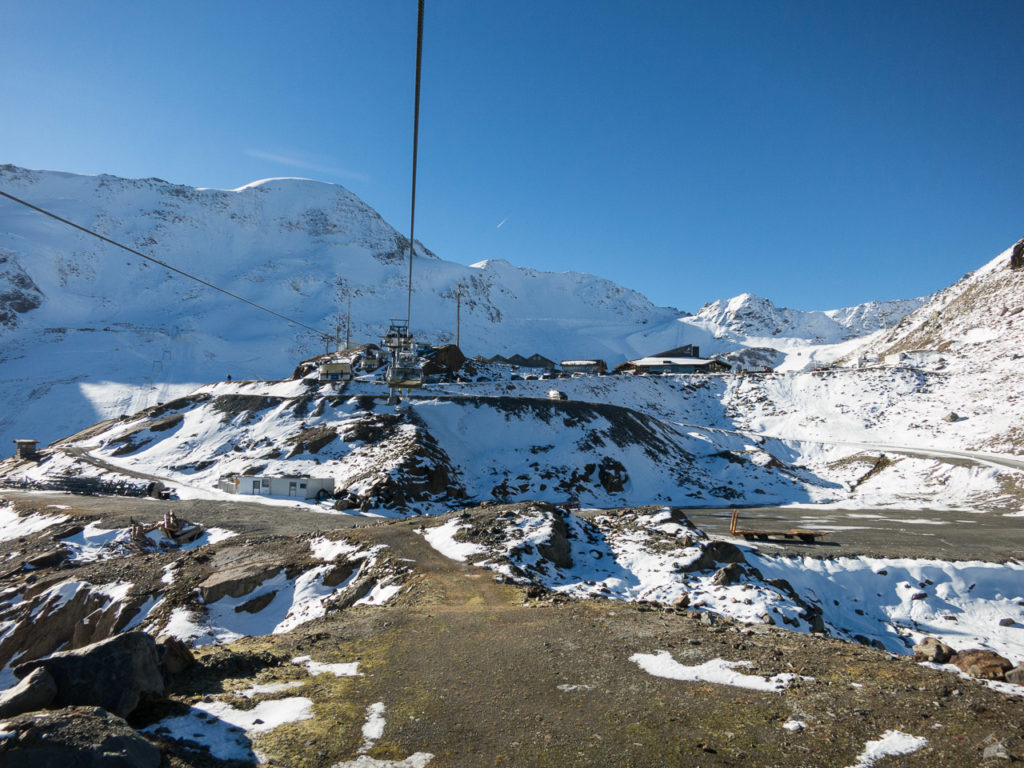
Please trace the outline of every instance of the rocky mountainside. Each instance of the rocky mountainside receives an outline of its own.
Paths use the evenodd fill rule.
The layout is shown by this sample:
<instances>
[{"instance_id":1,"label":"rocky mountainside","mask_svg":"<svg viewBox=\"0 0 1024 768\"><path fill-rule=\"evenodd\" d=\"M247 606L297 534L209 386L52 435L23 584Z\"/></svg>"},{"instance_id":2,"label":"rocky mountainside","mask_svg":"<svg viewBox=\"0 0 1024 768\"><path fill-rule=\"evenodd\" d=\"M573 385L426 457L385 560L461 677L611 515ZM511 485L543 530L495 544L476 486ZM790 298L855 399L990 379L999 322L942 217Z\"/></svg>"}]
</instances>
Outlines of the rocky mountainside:
<instances>
[{"instance_id":1,"label":"rocky mountainside","mask_svg":"<svg viewBox=\"0 0 1024 768\"><path fill-rule=\"evenodd\" d=\"M845 361L852 364L876 359L917 369L930 378L934 402L949 404L949 431L959 432L965 426L973 438L963 442L964 446L1007 453L1020 453L1024 448L1024 430L1020 425L1024 412L1024 402L1019 393L1019 379L1024 350L1024 239L977 270L966 275L955 284L931 297L927 303L906 317L891 330L877 334Z\"/></svg>"},{"instance_id":2,"label":"rocky mountainside","mask_svg":"<svg viewBox=\"0 0 1024 768\"><path fill-rule=\"evenodd\" d=\"M895 327L871 340L860 353L881 355L920 352L944 357L951 369L958 370L1018 372L1024 333L1024 238L982 267L966 275L950 287L936 293L921 307L903 318Z\"/></svg>"}]
</instances>

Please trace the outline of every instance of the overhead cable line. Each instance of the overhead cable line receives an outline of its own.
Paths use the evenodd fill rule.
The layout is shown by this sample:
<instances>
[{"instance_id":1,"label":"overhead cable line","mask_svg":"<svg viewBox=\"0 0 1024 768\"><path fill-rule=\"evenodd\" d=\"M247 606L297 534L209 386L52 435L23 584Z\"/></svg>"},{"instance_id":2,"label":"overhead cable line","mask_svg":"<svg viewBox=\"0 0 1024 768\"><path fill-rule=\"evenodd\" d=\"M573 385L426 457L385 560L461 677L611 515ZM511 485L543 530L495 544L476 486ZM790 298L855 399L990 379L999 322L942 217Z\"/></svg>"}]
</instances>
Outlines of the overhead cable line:
<instances>
[{"instance_id":1,"label":"overhead cable line","mask_svg":"<svg viewBox=\"0 0 1024 768\"><path fill-rule=\"evenodd\" d=\"M257 309L272 315L289 323L307 329L328 340L331 335L296 320L220 287L203 279L120 243L108 237L59 216L49 211L0 190L0 195L24 206L133 254L143 259L158 265L170 271L181 275Z\"/></svg>"},{"instance_id":2,"label":"overhead cable line","mask_svg":"<svg viewBox=\"0 0 1024 768\"><path fill-rule=\"evenodd\" d=\"M416 185L417 158L421 71L423 32L424 8L425 0L419 0L418 7L417 42L415 82L414 121L412 171L411 212L409 246L408 302L407 307L407 323L411 322L412 275L413 265Z\"/></svg>"}]
</instances>

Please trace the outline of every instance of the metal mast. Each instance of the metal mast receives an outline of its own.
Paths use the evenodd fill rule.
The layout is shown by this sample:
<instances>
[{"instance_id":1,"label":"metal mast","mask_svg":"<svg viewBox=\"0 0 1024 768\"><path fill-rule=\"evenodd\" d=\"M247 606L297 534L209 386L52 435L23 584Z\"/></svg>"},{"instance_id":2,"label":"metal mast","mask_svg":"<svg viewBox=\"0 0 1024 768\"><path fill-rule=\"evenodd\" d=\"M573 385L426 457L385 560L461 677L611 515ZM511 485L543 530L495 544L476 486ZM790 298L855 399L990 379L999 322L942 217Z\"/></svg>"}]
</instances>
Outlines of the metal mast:
<instances>
[{"instance_id":1,"label":"metal mast","mask_svg":"<svg viewBox=\"0 0 1024 768\"><path fill-rule=\"evenodd\" d=\"M412 170L411 207L409 246L409 267L408 286L407 323L411 322L412 275L413 263L415 210L417 165L419 112L423 31L424 9L425 0L419 0L418 7L417 42L415 84L413 149Z\"/></svg>"}]
</instances>

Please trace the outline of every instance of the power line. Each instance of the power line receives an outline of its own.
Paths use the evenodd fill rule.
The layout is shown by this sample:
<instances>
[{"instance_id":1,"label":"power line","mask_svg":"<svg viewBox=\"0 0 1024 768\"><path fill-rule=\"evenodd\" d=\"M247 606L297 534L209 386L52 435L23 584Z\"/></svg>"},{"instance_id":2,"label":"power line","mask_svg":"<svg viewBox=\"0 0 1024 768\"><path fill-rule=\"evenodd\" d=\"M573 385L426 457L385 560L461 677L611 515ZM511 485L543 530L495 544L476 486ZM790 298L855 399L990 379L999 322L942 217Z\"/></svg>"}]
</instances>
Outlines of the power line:
<instances>
[{"instance_id":1,"label":"power line","mask_svg":"<svg viewBox=\"0 0 1024 768\"><path fill-rule=\"evenodd\" d=\"M307 329L324 338L330 338L328 334L229 291L196 276L120 243L112 239L57 215L47 210L0 190L0 195L24 206L133 254L143 259L156 264L170 271L181 275L257 309L270 314L289 323Z\"/></svg>"}]
</instances>

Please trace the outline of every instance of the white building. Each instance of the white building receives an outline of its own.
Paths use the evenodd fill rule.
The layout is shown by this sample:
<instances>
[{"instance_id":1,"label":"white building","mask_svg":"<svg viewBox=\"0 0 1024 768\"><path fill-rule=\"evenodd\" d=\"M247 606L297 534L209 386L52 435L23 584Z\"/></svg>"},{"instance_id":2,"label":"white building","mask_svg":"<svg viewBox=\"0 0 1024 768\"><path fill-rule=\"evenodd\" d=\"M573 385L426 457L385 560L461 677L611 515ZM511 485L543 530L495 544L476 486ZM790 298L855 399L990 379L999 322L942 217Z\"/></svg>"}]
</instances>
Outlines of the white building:
<instances>
[{"instance_id":1,"label":"white building","mask_svg":"<svg viewBox=\"0 0 1024 768\"><path fill-rule=\"evenodd\" d=\"M903 366L917 368L942 368L945 364L945 358L943 353L936 350L908 350L885 355L885 364L893 366Z\"/></svg>"},{"instance_id":2,"label":"white building","mask_svg":"<svg viewBox=\"0 0 1024 768\"><path fill-rule=\"evenodd\" d=\"M342 361L338 362L330 362L321 364L318 368L318 378L320 382L329 381L351 381L353 378L353 371L351 362L347 361Z\"/></svg>"},{"instance_id":3,"label":"white building","mask_svg":"<svg viewBox=\"0 0 1024 768\"><path fill-rule=\"evenodd\" d=\"M232 494L292 497L305 499L325 498L334 494L334 478L315 478L307 476L245 476L235 475L220 479L217 488Z\"/></svg>"}]
</instances>

